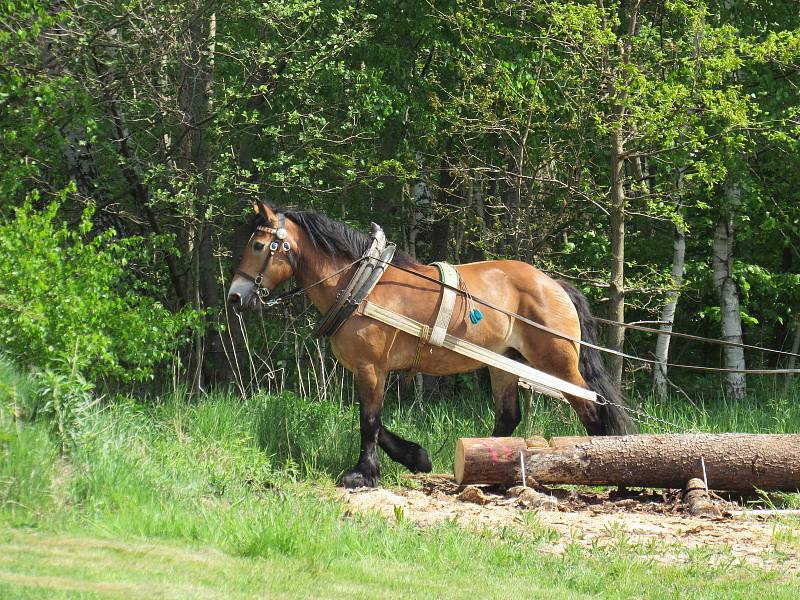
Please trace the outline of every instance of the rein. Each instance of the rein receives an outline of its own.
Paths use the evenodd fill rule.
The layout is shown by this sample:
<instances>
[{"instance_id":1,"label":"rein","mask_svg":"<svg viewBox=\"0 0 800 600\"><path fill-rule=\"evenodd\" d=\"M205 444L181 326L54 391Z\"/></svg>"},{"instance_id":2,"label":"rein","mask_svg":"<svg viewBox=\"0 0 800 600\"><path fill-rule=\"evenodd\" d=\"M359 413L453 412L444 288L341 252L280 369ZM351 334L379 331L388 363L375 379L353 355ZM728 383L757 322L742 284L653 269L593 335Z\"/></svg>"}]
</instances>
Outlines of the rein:
<instances>
[{"instance_id":1,"label":"rein","mask_svg":"<svg viewBox=\"0 0 800 600\"><path fill-rule=\"evenodd\" d=\"M270 300L262 299L262 305L268 308L272 307L294 296L313 288L351 268L353 266L363 261L366 257L362 256L346 265L333 273L307 286L298 286L273 298Z\"/></svg>"}]
</instances>

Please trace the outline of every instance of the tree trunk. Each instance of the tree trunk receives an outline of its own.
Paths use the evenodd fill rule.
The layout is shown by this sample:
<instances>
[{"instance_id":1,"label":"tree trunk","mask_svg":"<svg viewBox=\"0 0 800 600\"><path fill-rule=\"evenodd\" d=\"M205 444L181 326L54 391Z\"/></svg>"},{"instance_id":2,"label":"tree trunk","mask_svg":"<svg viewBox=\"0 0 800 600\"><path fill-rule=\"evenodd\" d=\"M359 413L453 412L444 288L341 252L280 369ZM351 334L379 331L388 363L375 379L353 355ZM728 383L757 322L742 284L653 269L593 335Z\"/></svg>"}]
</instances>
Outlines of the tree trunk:
<instances>
[{"instance_id":1,"label":"tree trunk","mask_svg":"<svg viewBox=\"0 0 800 600\"><path fill-rule=\"evenodd\" d=\"M420 231L420 222L424 222L425 218L425 212L430 212L432 203L432 199L430 191L424 178L420 178L413 186L410 186L409 193L411 201L411 206L408 230L408 238L407 251L412 258L416 259L417 241ZM422 373L414 373L413 384L416 399L421 399L425 388L425 379Z\"/></svg>"},{"instance_id":2,"label":"tree trunk","mask_svg":"<svg viewBox=\"0 0 800 600\"><path fill-rule=\"evenodd\" d=\"M624 145L621 132L616 130L611 135L611 154L610 158L611 184L610 234L611 242L611 275L609 285L608 319L622 323L625 319L624 278L625 244L625 209L626 199L624 187ZM609 355L608 362L614 384L619 391L622 385L623 357L616 355ZM608 345L611 350L623 351L625 332L624 326L611 326L608 336Z\"/></svg>"},{"instance_id":3,"label":"tree trunk","mask_svg":"<svg viewBox=\"0 0 800 600\"><path fill-rule=\"evenodd\" d=\"M442 159L440 164L439 189L437 199L437 205L445 210L440 210L438 215L434 212L434 221L430 229L431 242L429 258L436 261L445 261L450 260L450 250L449 246L450 234L450 221L453 207L457 201L455 190L457 184L452 174L448 158L446 154Z\"/></svg>"},{"instance_id":4,"label":"tree trunk","mask_svg":"<svg viewBox=\"0 0 800 600\"><path fill-rule=\"evenodd\" d=\"M609 289L608 319L623 323L625 319L624 311L625 307L624 272L626 213L625 170L626 153L625 140L632 128L627 122L628 116L626 108L628 75L627 66L631 61L631 50L633 37L638 33L640 0L628 0L620 4L620 27L618 36L619 42L614 48L620 52L619 61L610 85L614 100L610 139L610 223L611 259ZM625 333L624 326L612 326L607 337L608 346L615 351L623 352ZM610 355L608 364L614 384L620 391L622 386L623 358L617 355Z\"/></svg>"},{"instance_id":5,"label":"tree trunk","mask_svg":"<svg viewBox=\"0 0 800 600\"><path fill-rule=\"evenodd\" d=\"M713 248L713 274L714 286L719 299L722 335L722 339L741 344L743 340L739 299L736 285L733 279L733 273L735 233L734 219L735 211L741 201L741 191L737 183L727 182L725 188L725 193L728 206L719 217L716 225ZM724 374L726 392L734 399L742 399L746 393L746 384L745 373L731 373ZM745 369L744 349L740 347L725 346L723 350L725 368L734 369Z\"/></svg>"},{"instance_id":6,"label":"tree trunk","mask_svg":"<svg viewBox=\"0 0 800 600\"><path fill-rule=\"evenodd\" d=\"M214 13L206 16L202 14L203 7L199 5L195 8L199 14L192 14L187 29L188 35L186 52L181 71L181 86L178 96L186 130L181 138L181 167L192 180L193 204L191 211L187 210L186 226L190 267L190 301L198 312L211 305L211 298L204 297L203 288L212 295L219 296L211 289L215 273L212 265L202 265L202 258L211 254L209 250L210 238L207 234L208 192L208 168L210 149L208 123L211 110L211 89L213 75L216 29L216 17ZM192 391L202 392L205 361L206 337L199 328L195 333L193 345L194 370L192 376ZM203 281L204 276L211 276L211 282ZM215 322L209 329L214 330L219 326ZM218 336L212 335L210 339L215 342Z\"/></svg>"},{"instance_id":7,"label":"tree trunk","mask_svg":"<svg viewBox=\"0 0 800 600\"><path fill-rule=\"evenodd\" d=\"M679 289L682 284L685 262L685 250L686 244L684 227L676 223L674 227L673 250L673 257L671 275L671 282L673 289L667 293L667 302L661 311L660 320L663 324L659 328L666 334L660 334L657 339L654 357L656 362L654 373L654 392L656 397L662 401L666 400L668 387L667 374L667 366L671 336L677 305L680 293Z\"/></svg>"},{"instance_id":8,"label":"tree trunk","mask_svg":"<svg viewBox=\"0 0 800 600\"><path fill-rule=\"evenodd\" d=\"M791 353L794 355L800 352L800 317L795 317L794 322L794 331L793 340L791 348ZM785 391L788 392L791 388L794 376L794 375L790 373L786 375L785 384ZM796 366L796 356L791 356L788 363L787 368L793 370Z\"/></svg>"},{"instance_id":9,"label":"tree trunk","mask_svg":"<svg viewBox=\"0 0 800 600\"><path fill-rule=\"evenodd\" d=\"M800 434L782 435L739 434L699 434L640 435L597 437L554 437L549 443L543 438L462 438L457 441L454 469L456 482L460 484L513 484L521 481L520 451L524 457L526 479L541 484L609 485L682 489L691 478L707 478L709 488L727 490L778 489L792 491L800 490Z\"/></svg>"}]
</instances>

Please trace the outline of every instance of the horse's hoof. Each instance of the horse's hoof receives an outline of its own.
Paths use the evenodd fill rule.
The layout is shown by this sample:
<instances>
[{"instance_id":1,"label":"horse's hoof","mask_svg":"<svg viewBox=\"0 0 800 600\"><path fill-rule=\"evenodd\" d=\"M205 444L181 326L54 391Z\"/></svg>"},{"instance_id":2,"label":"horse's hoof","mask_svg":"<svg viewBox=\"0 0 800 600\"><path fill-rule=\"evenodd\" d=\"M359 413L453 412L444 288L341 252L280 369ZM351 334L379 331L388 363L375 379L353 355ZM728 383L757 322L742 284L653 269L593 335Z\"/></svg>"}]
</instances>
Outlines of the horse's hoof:
<instances>
[{"instance_id":1,"label":"horse's hoof","mask_svg":"<svg viewBox=\"0 0 800 600\"><path fill-rule=\"evenodd\" d=\"M378 475L366 475L358 470L354 470L347 473L342 477L341 482L343 486L348 489L353 489L361 487L377 487L379 479Z\"/></svg>"},{"instance_id":2,"label":"horse's hoof","mask_svg":"<svg viewBox=\"0 0 800 600\"><path fill-rule=\"evenodd\" d=\"M432 471L432 463L426 449L422 447L418 447L414 461L414 466L412 470L414 472L428 473Z\"/></svg>"}]
</instances>

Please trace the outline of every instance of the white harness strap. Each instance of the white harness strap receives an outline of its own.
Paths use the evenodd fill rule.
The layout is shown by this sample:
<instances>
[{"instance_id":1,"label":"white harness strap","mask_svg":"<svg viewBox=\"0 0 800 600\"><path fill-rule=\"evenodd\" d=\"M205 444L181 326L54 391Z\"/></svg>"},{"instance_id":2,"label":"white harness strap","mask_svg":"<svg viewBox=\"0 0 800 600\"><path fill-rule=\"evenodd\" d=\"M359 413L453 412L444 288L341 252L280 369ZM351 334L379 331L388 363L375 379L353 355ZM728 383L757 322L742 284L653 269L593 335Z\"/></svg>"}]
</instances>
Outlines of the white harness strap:
<instances>
[{"instance_id":1,"label":"white harness strap","mask_svg":"<svg viewBox=\"0 0 800 600\"><path fill-rule=\"evenodd\" d=\"M440 348L443 344L448 330L454 307L456 295L456 290L442 286L442 298L438 314L434 325L427 343ZM435 262L431 263L438 268L440 273L440 278L443 283L454 288L458 288L459 284L459 274L453 266L445 262Z\"/></svg>"}]
</instances>

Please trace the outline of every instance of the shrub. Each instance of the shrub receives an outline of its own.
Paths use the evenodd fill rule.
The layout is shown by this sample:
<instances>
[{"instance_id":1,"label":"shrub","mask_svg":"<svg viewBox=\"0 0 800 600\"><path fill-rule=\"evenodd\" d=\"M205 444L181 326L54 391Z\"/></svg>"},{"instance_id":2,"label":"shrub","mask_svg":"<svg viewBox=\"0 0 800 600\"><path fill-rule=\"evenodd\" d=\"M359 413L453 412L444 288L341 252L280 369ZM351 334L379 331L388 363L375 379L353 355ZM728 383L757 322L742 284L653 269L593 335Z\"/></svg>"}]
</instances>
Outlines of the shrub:
<instances>
[{"instance_id":1,"label":"shrub","mask_svg":"<svg viewBox=\"0 0 800 600\"><path fill-rule=\"evenodd\" d=\"M126 269L137 256L136 246L142 247L142 239L112 240L113 231L90 238L92 209L85 210L77 227L70 228L58 219L58 203L53 203L40 212L34 211L29 204L16 209L12 218L0 223L0 346L17 364L59 370L66 364L89 379L111 377L124 381L141 380L152 377L154 365L166 358L196 322L194 314L187 310L174 314L156 300L144 293L143 283L128 275Z\"/></svg>"}]
</instances>

